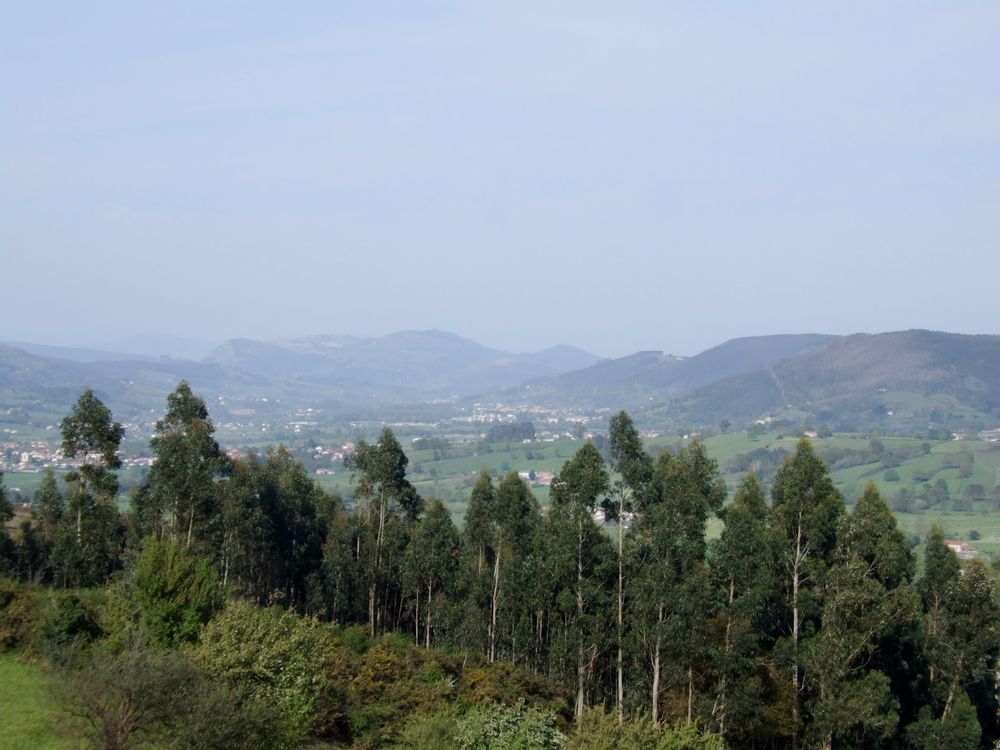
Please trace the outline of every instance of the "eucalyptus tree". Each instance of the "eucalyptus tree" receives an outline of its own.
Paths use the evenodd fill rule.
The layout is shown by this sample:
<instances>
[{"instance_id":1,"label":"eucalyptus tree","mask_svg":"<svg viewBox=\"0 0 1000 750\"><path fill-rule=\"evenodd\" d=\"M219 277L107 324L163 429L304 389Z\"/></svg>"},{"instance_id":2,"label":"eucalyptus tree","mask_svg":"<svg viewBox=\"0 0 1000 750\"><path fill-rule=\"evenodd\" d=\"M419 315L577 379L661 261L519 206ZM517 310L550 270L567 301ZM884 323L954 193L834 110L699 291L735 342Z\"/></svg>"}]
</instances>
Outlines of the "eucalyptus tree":
<instances>
[{"instance_id":1,"label":"eucalyptus tree","mask_svg":"<svg viewBox=\"0 0 1000 750\"><path fill-rule=\"evenodd\" d=\"M462 567L458 583L461 588L460 597L460 643L463 648L489 654L489 624L491 619L492 573L490 556L493 549L496 488L488 470L482 469L478 475L471 493L464 518Z\"/></svg>"},{"instance_id":2,"label":"eucalyptus tree","mask_svg":"<svg viewBox=\"0 0 1000 750\"><path fill-rule=\"evenodd\" d=\"M482 469L479 474L471 493L465 516L464 535L466 548L470 553L474 552L476 556L475 568L477 574L481 573L486 563L486 551L491 535L491 519L495 498L495 488L491 477L487 469Z\"/></svg>"},{"instance_id":3,"label":"eucalyptus tree","mask_svg":"<svg viewBox=\"0 0 1000 750\"><path fill-rule=\"evenodd\" d=\"M551 484L551 499L555 507L566 511L576 532L576 562L575 600L576 604L575 633L577 647L575 716L580 717L586 705L586 686L589 667L596 658L598 647L593 622L588 623L587 612L594 598L590 579L595 556L591 548L595 539L593 512L605 497L610 487L608 471L600 453L591 441L587 441L563 467ZM588 548L585 558L585 541Z\"/></svg>"},{"instance_id":4,"label":"eucalyptus tree","mask_svg":"<svg viewBox=\"0 0 1000 750\"><path fill-rule=\"evenodd\" d=\"M155 433L150 442L155 459L148 476L148 492L141 496L149 504L145 519L157 536L162 536L164 515L170 518L170 538L182 541L189 549L195 539L197 522L199 537L207 540L208 530L204 527L217 515L218 493L216 479L228 471L231 463L214 438L214 427L203 399L193 393L188 383L182 380L168 397L166 414L155 424Z\"/></svg>"},{"instance_id":5,"label":"eucalyptus tree","mask_svg":"<svg viewBox=\"0 0 1000 750\"><path fill-rule=\"evenodd\" d=\"M261 456L251 452L245 459L234 461L230 478L225 484L222 495L222 530L221 571L223 583L229 583L238 591L265 605L275 599L296 607L304 607L315 598L326 530L317 510L327 504L324 490L307 475L303 466L283 447Z\"/></svg>"},{"instance_id":6,"label":"eucalyptus tree","mask_svg":"<svg viewBox=\"0 0 1000 750\"><path fill-rule=\"evenodd\" d=\"M926 650L928 660L934 669L935 681L932 696L940 709L941 720L947 720L954 708L956 699L963 691L971 695L976 692L994 694L1000 644L1000 610L995 579L978 560L971 560L960 574L946 582L933 628L929 626ZM991 716L995 725L996 708L995 701L988 710L980 712Z\"/></svg>"},{"instance_id":7,"label":"eucalyptus tree","mask_svg":"<svg viewBox=\"0 0 1000 750\"><path fill-rule=\"evenodd\" d=\"M448 586L457 569L461 540L447 509L439 500L434 499L429 502L423 517L414 529L406 553L404 572L414 596L414 625L417 642L422 623L424 631L424 646L429 649L432 642L432 618L434 610L434 595ZM420 617L421 600L425 595L423 624Z\"/></svg>"},{"instance_id":8,"label":"eucalyptus tree","mask_svg":"<svg viewBox=\"0 0 1000 750\"><path fill-rule=\"evenodd\" d=\"M493 570L490 589L490 614L487 634L488 646L487 659L493 663L497 658L500 629L506 623L506 630L513 633L517 623L516 597L520 593L514 585L519 581L522 565L531 545L533 531L538 527L539 513L537 502L527 484L517 473L512 471L504 476L497 487L491 520L491 549L493 561ZM516 644L511 640L511 657L516 660Z\"/></svg>"},{"instance_id":9,"label":"eucalyptus tree","mask_svg":"<svg viewBox=\"0 0 1000 750\"><path fill-rule=\"evenodd\" d=\"M6 488L4 486L2 469L0 469L0 571L2 571L6 560L10 558L12 554L12 546L6 532L6 525L14 516L14 509L7 496Z\"/></svg>"},{"instance_id":10,"label":"eucalyptus tree","mask_svg":"<svg viewBox=\"0 0 1000 750\"><path fill-rule=\"evenodd\" d=\"M101 583L117 562L117 541L121 535L116 499L119 486L116 471L122 464L117 452L124 436L124 428L120 423L114 422L110 411L90 388L81 395L70 412L61 422L62 452L69 459L80 459L79 469L66 473L65 479L69 487L69 508L75 519L75 562L70 565L70 571L77 583L85 584Z\"/></svg>"},{"instance_id":11,"label":"eucalyptus tree","mask_svg":"<svg viewBox=\"0 0 1000 750\"><path fill-rule=\"evenodd\" d=\"M777 473L772 491L772 520L781 537L781 554L784 567L783 575L786 603L791 619L787 630L790 641L789 669L793 690L790 713L793 746L797 746L801 727L801 666L800 645L803 635L803 623L808 620L812 629L818 628L822 605L820 591L836 547L838 524L844 509L843 501L835 488L824 464L807 439L802 439Z\"/></svg>"},{"instance_id":12,"label":"eucalyptus tree","mask_svg":"<svg viewBox=\"0 0 1000 750\"><path fill-rule=\"evenodd\" d=\"M354 453L344 461L355 477L354 498L359 501L366 524L366 550L362 552L359 538L358 558L365 556L368 585L368 621L370 633L374 634L383 626L386 613L381 605L386 587L390 582L386 561L389 534L398 531L389 527L400 512L408 523L414 522L421 512L422 500L406 477L408 459L391 429L386 426L375 444L360 440Z\"/></svg>"},{"instance_id":13,"label":"eucalyptus tree","mask_svg":"<svg viewBox=\"0 0 1000 750\"><path fill-rule=\"evenodd\" d=\"M617 538L618 562L616 631L616 701L619 724L624 724L624 703L625 697L624 666L625 552L625 541L626 531L637 506L645 498L653 473L653 460L644 449L640 436L627 412L621 411L610 420L608 440L612 469L618 476L612 484L612 501L607 504L606 511L617 520L618 530Z\"/></svg>"},{"instance_id":14,"label":"eucalyptus tree","mask_svg":"<svg viewBox=\"0 0 1000 750\"><path fill-rule=\"evenodd\" d=\"M665 451L657 462L649 492L638 520L634 541L634 553L638 558L632 610L636 612L634 625L648 659L650 674L650 712L654 723L660 723L660 697L663 687L663 670L666 663L673 667L675 684L686 700L685 722L690 725L694 720L696 689L696 672L701 673L700 665L707 659L705 623L710 612L709 573L706 560L705 530L708 519L720 510L726 497L726 489L719 476L717 463L708 457L703 444L696 440L681 449L675 458Z\"/></svg>"},{"instance_id":15,"label":"eucalyptus tree","mask_svg":"<svg viewBox=\"0 0 1000 750\"><path fill-rule=\"evenodd\" d=\"M778 538L770 524L769 511L763 489L754 474L744 476L731 504L723 512L724 529L710 551L712 579L720 600L718 615L722 627L721 642L716 645L714 698L712 715L720 735L730 742L741 740L750 744L757 733L763 729L766 695L759 673L764 664L771 640L769 633L775 602L776 582L779 575Z\"/></svg>"},{"instance_id":16,"label":"eucalyptus tree","mask_svg":"<svg viewBox=\"0 0 1000 750\"><path fill-rule=\"evenodd\" d=\"M889 671L900 667L880 657L888 642L899 641L915 628L919 614L919 599L910 583L914 568L912 557L893 515L873 484L869 484L850 515L844 518L831 568L825 579L821 617L822 627L803 646L804 684L809 690L811 722L807 736L818 747L832 748L835 740L856 747L890 740L896 733L900 720L898 697L893 692Z\"/></svg>"}]
</instances>

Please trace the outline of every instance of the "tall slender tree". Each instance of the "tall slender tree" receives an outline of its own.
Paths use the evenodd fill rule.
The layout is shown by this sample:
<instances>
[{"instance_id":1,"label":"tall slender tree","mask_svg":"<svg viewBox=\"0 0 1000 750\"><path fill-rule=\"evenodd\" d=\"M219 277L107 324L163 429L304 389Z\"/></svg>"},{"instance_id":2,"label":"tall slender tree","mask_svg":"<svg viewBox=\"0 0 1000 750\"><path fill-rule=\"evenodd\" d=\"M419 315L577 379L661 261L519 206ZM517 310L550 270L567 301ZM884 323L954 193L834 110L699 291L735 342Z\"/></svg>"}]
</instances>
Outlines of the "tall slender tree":
<instances>
[{"instance_id":1,"label":"tall slender tree","mask_svg":"<svg viewBox=\"0 0 1000 750\"><path fill-rule=\"evenodd\" d=\"M553 503L566 509L576 530L576 584L575 589L576 611L575 625L577 644L577 685L574 711L577 717L581 716L586 705L586 693L588 668L596 656L597 645L587 634L593 635L593 629L587 627L588 587L589 570L585 569L585 542L593 536L593 512L607 494L610 485L608 472L600 453L591 441L587 441L564 466L552 483L551 497Z\"/></svg>"},{"instance_id":2,"label":"tall slender tree","mask_svg":"<svg viewBox=\"0 0 1000 750\"><path fill-rule=\"evenodd\" d=\"M182 380L167 398L167 409L164 417L156 423L155 433L150 442L155 459L148 476L148 494L142 496L149 504L148 512L141 514L152 527L151 531L162 537L164 515L170 520L170 536L190 548L197 537L208 540L207 524L217 515L218 491L215 480L228 470L230 463L214 437L214 427L203 399L193 393L188 383Z\"/></svg>"},{"instance_id":3,"label":"tall slender tree","mask_svg":"<svg viewBox=\"0 0 1000 750\"><path fill-rule=\"evenodd\" d=\"M419 516L422 500L406 477L407 458L391 429L385 427L377 443L372 444L360 439L355 453L344 462L356 477L355 496L362 504L368 530L368 549L364 553L367 559L369 629L373 634L378 632L384 620L385 613L380 605L388 581L385 556L392 518L400 511L411 524Z\"/></svg>"},{"instance_id":4,"label":"tall slender tree","mask_svg":"<svg viewBox=\"0 0 1000 750\"><path fill-rule=\"evenodd\" d=\"M754 474L748 474L742 481L730 506L723 511L724 529L711 551L712 576L720 601L718 616L721 629L721 637L715 652L715 691L712 715L720 734L729 741L750 741L764 730L765 689L759 675L770 643L770 616L773 612L777 578L779 574L778 539L769 522L769 511L762 487Z\"/></svg>"},{"instance_id":5,"label":"tall slender tree","mask_svg":"<svg viewBox=\"0 0 1000 750\"><path fill-rule=\"evenodd\" d=\"M441 501L435 499L428 502L424 516L416 526L408 548L404 568L414 593L414 623L419 642L419 631L423 624L425 647L430 649L432 641L432 621L435 604L435 597L447 584L457 568L460 545L460 538L447 509ZM420 610L423 597L423 620L421 624Z\"/></svg>"},{"instance_id":6,"label":"tall slender tree","mask_svg":"<svg viewBox=\"0 0 1000 750\"><path fill-rule=\"evenodd\" d=\"M538 505L529 487L516 472L511 471L502 478L497 488L492 517L492 547L493 569L490 598L490 614L488 630L488 659L491 663L497 660L501 628L507 623L507 630L513 634L517 616L513 600L517 592L513 585L520 578L519 573L532 541L532 533L538 523ZM516 660L516 645L512 639L510 649L511 659Z\"/></svg>"},{"instance_id":7,"label":"tall slender tree","mask_svg":"<svg viewBox=\"0 0 1000 750\"><path fill-rule=\"evenodd\" d=\"M659 723L664 661L676 667L675 685L685 697L684 719L689 726L694 720L699 665L707 659L705 623L709 613L709 579L706 557L705 529L708 518L720 510L726 496L725 486L719 477L717 463L708 457L703 444L696 440L681 449L675 458L664 452L656 464L650 492L639 519L636 534L636 551L643 557L637 571L636 624L644 637L650 670L650 711L654 722Z\"/></svg>"},{"instance_id":8,"label":"tall slender tree","mask_svg":"<svg viewBox=\"0 0 1000 750\"><path fill-rule=\"evenodd\" d=\"M81 395L71 411L61 422L62 450L67 459L81 458L78 470L71 471L64 477L70 489L68 494L70 509L75 517L75 533L77 564L72 567L77 583L93 584L101 582L116 564L117 558L115 547L121 535L116 499L119 486L116 471L122 464L117 452L124 436L124 429L120 423L114 422L110 410L88 388Z\"/></svg>"},{"instance_id":9,"label":"tall slender tree","mask_svg":"<svg viewBox=\"0 0 1000 750\"><path fill-rule=\"evenodd\" d=\"M893 695L891 679L886 670L897 666L880 658L886 640L903 638L905 629L914 627L919 608L918 598L909 583L914 567L910 553L889 509L873 484L869 484L850 515L844 518L835 557L824 584L820 631L806 643L804 654L805 683L811 690L811 743L831 749L837 739L855 746L892 739L899 724L899 702Z\"/></svg>"},{"instance_id":10,"label":"tall slender tree","mask_svg":"<svg viewBox=\"0 0 1000 750\"><path fill-rule=\"evenodd\" d=\"M612 500L606 505L606 511L617 520L618 574L617 593L616 640L617 647L616 662L616 705L619 724L624 724L625 683L624 678L624 659L625 559L625 536L636 507L646 497L653 472L653 460L644 449L640 436L627 412L621 411L611 419L609 427L609 446L612 470L619 475L612 485Z\"/></svg>"},{"instance_id":11,"label":"tall slender tree","mask_svg":"<svg viewBox=\"0 0 1000 750\"><path fill-rule=\"evenodd\" d=\"M817 625L822 606L819 591L836 546L836 533L844 502L835 488L824 464L807 439L802 439L776 475L772 493L772 515L776 528L781 532L786 600L791 619L787 630L790 640L789 668L793 694L791 710L792 744L797 746L802 726L801 703L801 659L799 651L803 634L803 622L812 621L810 627Z\"/></svg>"}]
</instances>

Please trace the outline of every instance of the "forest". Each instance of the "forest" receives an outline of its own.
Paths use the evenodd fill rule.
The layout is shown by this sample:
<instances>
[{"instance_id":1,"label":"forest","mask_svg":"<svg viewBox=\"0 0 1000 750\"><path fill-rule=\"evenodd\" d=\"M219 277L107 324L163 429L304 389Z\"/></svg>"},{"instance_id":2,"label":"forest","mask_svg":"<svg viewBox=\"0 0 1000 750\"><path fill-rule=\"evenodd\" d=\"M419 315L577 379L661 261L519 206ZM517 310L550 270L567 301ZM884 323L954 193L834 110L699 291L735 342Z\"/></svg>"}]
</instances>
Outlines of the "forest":
<instances>
[{"instance_id":1,"label":"forest","mask_svg":"<svg viewBox=\"0 0 1000 750\"><path fill-rule=\"evenodd\" d=\"M206 404L184 381L171 393L150 445L156 461L120 508L117 452L125 431L93 391L85 391L61 424L63 452L80 466L60 479L47 473L29 511L0 540L0 647L51 675L61 734L97 747L620 748L896 748L969 750L1000 742L997 682L1000 618L995 569L978 560L960 561L933 527L918 558L874 484L848 509L808 438L784 458L768 488L749 472L731 497L700 441L651 455L626 411L611 417L605 442L584 442L553 479L548 507L540 505L520 475L480 472L459 525L440 501L420 495L407 478L407 453L388 427L373 441L361 440L346 461L354 485L351 505L325 491L283 447L233 458L220 449ZM15 518L0 477L0 518ZM705 526L719 517L722 533L708 540Z\"/></svg>"}]
</instances>

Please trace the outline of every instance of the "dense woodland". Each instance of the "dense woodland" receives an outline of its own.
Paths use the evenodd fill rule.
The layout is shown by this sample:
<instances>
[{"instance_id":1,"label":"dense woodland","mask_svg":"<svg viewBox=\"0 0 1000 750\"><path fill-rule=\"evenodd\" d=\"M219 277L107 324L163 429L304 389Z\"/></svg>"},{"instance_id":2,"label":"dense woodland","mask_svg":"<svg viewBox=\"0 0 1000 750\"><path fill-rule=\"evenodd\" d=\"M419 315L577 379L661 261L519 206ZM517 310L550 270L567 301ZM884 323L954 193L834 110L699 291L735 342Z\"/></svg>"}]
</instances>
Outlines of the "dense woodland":
<instances>
[{"instance_id":1,"label":"dense woodland","mask_svg":"<svg viewBox=\"0 0 1000 750\"><path fill-rule=\"evenodd\" d=\"M991 748L1000 737L997 685L1000 617L995 572L977 560L961 564L936 528L928 535L919 567L889 508L872 485L849 511L808 439L782 461L769 492L749 473L732 499L699 441L652 457L625 411L613 417L600 448L586 441L553 480L550 507L542 509L520 476L479 474L460 527L438 500L421 497L407 479L407 455L389 428L374 442L361 441L347 463L355 479L352 507L324 491L283 448L232 460L219 448L205 404L184 382L171 394L150 445L157 459L124 513L118 510L117 452L124 430L89 390L62 423L65 453L83 462L61 482L47 475L28 519L1 540L0 559L9 579L0 586L0 643L61 671L66 688L59 698L80 731L101 747L131 747L146 741L173 747L294 747L311 740L362 747L827 748ZM706 539L706 524L717 515L724 523L718 539ZM0 493L0 515L10 520L14 511Z\"/></svg>"}]
</instances>

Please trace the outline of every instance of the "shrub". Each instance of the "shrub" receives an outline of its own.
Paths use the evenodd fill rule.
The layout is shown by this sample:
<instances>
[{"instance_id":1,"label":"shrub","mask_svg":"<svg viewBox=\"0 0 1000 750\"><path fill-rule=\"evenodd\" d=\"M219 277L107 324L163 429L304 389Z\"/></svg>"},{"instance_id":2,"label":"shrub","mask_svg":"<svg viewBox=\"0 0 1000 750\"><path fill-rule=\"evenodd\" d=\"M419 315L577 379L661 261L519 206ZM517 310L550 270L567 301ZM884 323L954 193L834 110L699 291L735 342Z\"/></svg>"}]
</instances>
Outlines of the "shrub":
<instances>
[{"instance_id":1,"label":"shrub","mask_svg":"<svg viewBox=\"0 0 1000 750\"><path fill-rule=\"evenodd\" d=\"M21 585L7 579L0 578L0 651L22 648L32 649L34 635L37 625L43 614L43 597L32 587Z\"/></svg>"},{"instance_id":2,"label":"shrub","mask_svg":"<svg viewBox=\"0 0 1000 750\"><path fill-rule=\"evenodd\" d=\"M38 625L36 636L36 644L38 651L57 663L69 658L77 651L87 646L101 635L101 631L93 614L84 606L79 597L73 594L58 595L45 616Z\"/></svg>"},{"instance_id":3,"label":"shrub","mask_svg":"<svg viewBox=\"0 0 1000 750\"><path fill-rule=\"evenodd\" d=\"M490 702L475 705L459 723L458 746L463 750L557 750L563 746L565 737L556 727L554 714L535 708L529 708L522 704L507 706Z\"/></svg>"},{"instance_id":4,"label":"shrub","mask_svg":"<svg viewBox=\"0 0 1000 750\"><path fill-rule=\"evenodd\" d=\"M54 686L58 700L68 715L73 736L90 740L93 746L115 750L141 746L214 750L280 746L282 738L270 720L269 706L200 672L181 653L154 648L133 633L116 651L100 645L83 656L74 669L63 672L63 679Z\"/></svg>"},{"instance_id":5,"label":"shrub","mask_svg":"<svg viewBox=\"0 0 1000 750\"><path fill-rule=\"evenodd\" d=\"M896 482L900 481L900 476L897 470L893 468L884 472L884 477L885 481L890 482Z\"/></svg>"},{"instance_id":6,"label":"shrub","mask_svg":"<svg viewBox=\"0 0 1000 750\"><path fill-rule=\"evenodd\" d=\"M680 722L673 728L657 729L647 717L637 717L620 727L616 715L601 708L593 708L583 712L565 746L566 750L726 750L721 736L703 731L697 724L687 726Z\"/></svg>"},{"instance_id":7,"label":"shrub","mask_svg":"<svg viewBox=\"0 0 1000 750\"><path fill-rule=\"evenodd\" d=\"M195 642L204 626L222 604L217 574L204 560L198 560L178 543L165 543L151 537L146 539L136 564L134 598L139 608L143 624L151 637L158 643L164 646L182 642Z\"/></svg>"},{"instance_id":8,"label":"shrub","mask_svg":"<svg viewBox=\"0 0 1000 750\"><path fill-rule=\"evenodd\" d=\"M601 707L588 709L579 717L566 744L567 750L656 750L660 734L648 718L639 717L620 727L616 714Z\"/></svg>"},{"instance_id":9,"label":"shrub","mask_svg":"<svg viewBox=\"0 0 1000 750\"><path fill-rule=\"evenodd\" d=\"M344 717L345 699L344 681L347 670L347 654L326 627L311 619L305 619L276 608L263 609L241 601L233 601L203 631L201 644L192 651L193 660L211 675L219 678L265 704L270 704L277 719L284 727L286 745L294 746L310 735L329 735L337 731Z\"/></svg>"},{"instance_id":10,"label":"shrub","mask_svg":"<svg viewBox=\"0 0 1000 750\"><path fill-rule=\"evenodd\" d=\"M426 750L431 747L437 750L459 750L458 735L460 718L454 709L430 713L417 713L410 719L401 731L398 741L392 746L393 750Z\"/></svg>"}]
</instances>

